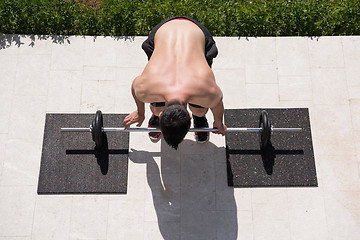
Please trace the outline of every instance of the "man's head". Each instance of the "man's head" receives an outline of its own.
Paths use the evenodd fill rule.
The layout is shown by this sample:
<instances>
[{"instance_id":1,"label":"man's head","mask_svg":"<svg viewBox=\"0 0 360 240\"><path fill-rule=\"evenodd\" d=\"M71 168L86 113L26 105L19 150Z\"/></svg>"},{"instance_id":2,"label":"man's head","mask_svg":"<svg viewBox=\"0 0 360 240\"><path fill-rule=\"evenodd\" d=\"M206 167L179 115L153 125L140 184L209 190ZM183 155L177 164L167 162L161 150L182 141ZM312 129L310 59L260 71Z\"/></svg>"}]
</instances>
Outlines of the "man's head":
<instances>
[{"instance_id":1,"label":"man's head","mask_svg":"<svg viewBox=\"0 0 360 240\"><path fill-rule=\"evenodd\" d=\"M160 128L165 140L169 145L175 149L177 149L179 144L180 144L189 130L190 129L191 119L187 110L183 103L174 99L173 101L169 101L165 108L162 112L160 116Z\"/></svg>"}]
</instances>

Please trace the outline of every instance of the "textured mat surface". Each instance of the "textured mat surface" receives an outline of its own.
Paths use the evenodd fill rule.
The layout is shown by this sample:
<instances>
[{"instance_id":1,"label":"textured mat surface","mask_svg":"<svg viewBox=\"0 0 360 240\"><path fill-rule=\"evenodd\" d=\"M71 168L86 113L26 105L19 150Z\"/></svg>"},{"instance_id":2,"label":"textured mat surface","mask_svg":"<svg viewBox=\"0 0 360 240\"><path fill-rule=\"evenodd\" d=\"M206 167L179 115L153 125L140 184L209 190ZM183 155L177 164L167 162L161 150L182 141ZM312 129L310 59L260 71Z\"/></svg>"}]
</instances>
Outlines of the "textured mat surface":
<instances>
[{"instance_id":1,"label":"textured mat surface","mask_svg":"<svg viewBox=\"0 0 360 240\"><path fill-rule=\"evenodd\" d=\"M92 193L126 193L127 188L128 155L129 133L106 133L103 142L104 147L100 150L95 150L95 144L92 140L91 133L65 132L60 132L60 127L89 127L92 120L96 114L47 114L46 119L43 144L41 163L38 186L38 194L73 194L77 193L81 194ZM115 114L104 114L104 127L109 127L120 126L125 115Z\"/></svg>"},{"instance_id":2,"label":"textured mat surface","mask_svg":"<svg viewBox=\"0 0 360 240\"><path fill-rule=\"evenodd\" d=\"M309 114L308 109L300 108L294 109L265 109L268 113L270 121L274 128L303 128L303 132L276 132L271 135L271 144L264 151L260 151L258 133L227 133L226 137L227 155L228 181L228 186L241 187L294 186L317 186L317 179L311 134ZM259 117L262 109L227 109L225 112L225 122L228 127L259 127Z\"/></svg>"}]
</instances>

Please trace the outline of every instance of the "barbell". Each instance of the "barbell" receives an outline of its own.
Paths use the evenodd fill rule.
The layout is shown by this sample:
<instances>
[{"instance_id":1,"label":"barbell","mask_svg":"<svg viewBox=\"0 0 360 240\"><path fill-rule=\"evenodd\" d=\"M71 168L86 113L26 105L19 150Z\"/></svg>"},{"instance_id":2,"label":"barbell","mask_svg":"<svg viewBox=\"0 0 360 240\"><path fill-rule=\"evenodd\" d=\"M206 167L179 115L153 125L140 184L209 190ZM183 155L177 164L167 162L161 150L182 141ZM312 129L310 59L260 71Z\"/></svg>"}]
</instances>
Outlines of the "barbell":
<instances>
[{"instance_id":1,"label":"barbell","mask_svg":"<svg viewBox=\"0 0 360 240\"><path fill-rule=\"evenodd\" d=\"M103 120L102 111L98 110L89 128L61 128L60 131L63 132L90 132L97 148L101 148L103 141L103 133L106 132L161 132L160 128L127 128L123 127L117 128L103 127ZM259 128L227 128L226 132L236 132L255 133L259 133L259 138L260 148L263 149L269 144L272 132L297 132L302 131L302 128L274 128L271 124L266 111L262 111L260 115L259 124ZM219 130L215 128L190 128L188 132L215 132Z\"/></svg>"}]
</instances>

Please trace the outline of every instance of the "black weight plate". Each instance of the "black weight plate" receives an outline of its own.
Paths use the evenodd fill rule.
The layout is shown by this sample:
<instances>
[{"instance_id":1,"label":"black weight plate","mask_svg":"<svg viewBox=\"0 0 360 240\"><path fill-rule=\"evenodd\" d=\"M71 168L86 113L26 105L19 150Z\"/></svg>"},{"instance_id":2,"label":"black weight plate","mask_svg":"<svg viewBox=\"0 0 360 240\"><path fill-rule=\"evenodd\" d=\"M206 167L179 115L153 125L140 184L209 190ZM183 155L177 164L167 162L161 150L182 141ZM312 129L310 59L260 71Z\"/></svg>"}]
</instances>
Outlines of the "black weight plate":
<instances>
[{"instance_id":1,"label":"black weight plate","mask_svg":"<svg viewBox=\"0 0 360 240\"><path fill-rule=\"evenodd\" d=\"M260 114L259 128L263 129L259 132L259 136L260 148L262 149L266 148L269 142L270 142L271 134L271 124L269 120L268 115L266 111L262 111L261 116Z\"/></svg>"},{"instance_id":2,"label":"black weight plate","mask_svg":"<svg viewBox=\"0 0 360 240\"><path fill-rule=\"evenodd\" d=\"M93 140L95 141L95 144L97 148L101 148L102 147L103 139L103 130L102 132L103 124L103 118L102 113L99 109L96 113L95 120L94 118L92 129Z\"/></svg>"}]
</instances>

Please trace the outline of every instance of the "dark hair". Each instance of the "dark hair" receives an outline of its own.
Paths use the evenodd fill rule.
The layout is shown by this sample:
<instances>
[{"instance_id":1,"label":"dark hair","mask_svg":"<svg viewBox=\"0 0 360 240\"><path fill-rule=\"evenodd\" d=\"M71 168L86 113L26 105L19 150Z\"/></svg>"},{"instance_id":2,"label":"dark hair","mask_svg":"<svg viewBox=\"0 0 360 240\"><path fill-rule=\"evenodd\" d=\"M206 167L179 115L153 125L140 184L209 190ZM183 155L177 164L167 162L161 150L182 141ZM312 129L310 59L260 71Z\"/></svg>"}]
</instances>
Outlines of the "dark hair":
<instances>
[{"instance_id":1,"label":"dark hair","mask_svg":"<svg viewBox=\"0 0 360 240\"><path fill-rule=\"evenodd\" d=\"M177 149L179 144L180 144L189 130L190 129L191 119L185 105L178 101L170 101L165 108L162 113L160 117L160 128L163 135L164 139L169 145L175 149Z\"/></svg>"}]
</instances>

